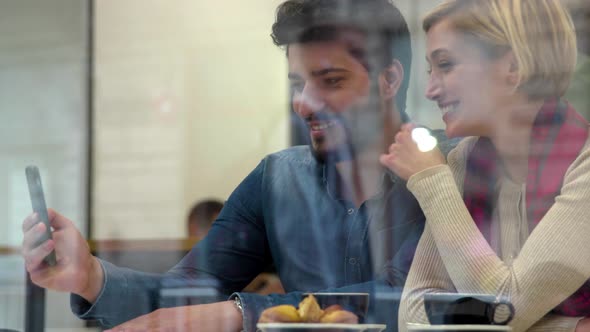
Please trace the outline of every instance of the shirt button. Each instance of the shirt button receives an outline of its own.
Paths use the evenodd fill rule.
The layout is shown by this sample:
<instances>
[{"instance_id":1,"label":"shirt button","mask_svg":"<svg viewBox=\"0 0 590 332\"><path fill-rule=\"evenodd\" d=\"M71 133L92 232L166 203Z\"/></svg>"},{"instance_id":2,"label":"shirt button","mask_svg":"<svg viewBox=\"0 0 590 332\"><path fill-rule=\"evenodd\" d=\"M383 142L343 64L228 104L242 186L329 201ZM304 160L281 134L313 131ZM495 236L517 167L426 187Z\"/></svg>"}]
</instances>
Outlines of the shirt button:
<instances>
[{"instance_id":1,"label":"shirt button","mask_svg":"<svg viewBox=\"0 0 590 332\"><path fill-rule=\"evenodd\" d=\"M355 211L353 208L349 208L347 211L348 215L352 215Z\"/></svg>"},{"instance_id":2,"label":"shirt button","mask_svg":"<svg viewBox=\"0 0 590 332\"><path fill-rule=\"evenodd\" d=\"M354 265L356 265L357 261L356 258L350 258L349 260L349 264Z\"/></svg>"}]
</instances>

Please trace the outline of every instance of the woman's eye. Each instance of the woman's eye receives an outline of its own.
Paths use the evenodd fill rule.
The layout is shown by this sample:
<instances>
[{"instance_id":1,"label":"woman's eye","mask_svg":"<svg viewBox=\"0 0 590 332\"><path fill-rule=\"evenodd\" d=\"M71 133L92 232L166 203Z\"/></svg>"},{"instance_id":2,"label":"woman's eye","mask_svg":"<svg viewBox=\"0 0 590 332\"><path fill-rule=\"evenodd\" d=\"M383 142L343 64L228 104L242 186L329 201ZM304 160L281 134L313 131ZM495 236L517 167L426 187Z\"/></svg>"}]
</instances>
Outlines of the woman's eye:
<instances>
[{"instance_id":1,"label":"woman's eye","mask_svg":"<svg viewBox=\"0 0 590 332\"><path fill-rule=\"evenodd\" d=\"M446 72L452 69L453 65L453 63L448 61L444 61L439 63L438 62L437 67L440 69L444 72Z\"/></svg>"}]
</instances>

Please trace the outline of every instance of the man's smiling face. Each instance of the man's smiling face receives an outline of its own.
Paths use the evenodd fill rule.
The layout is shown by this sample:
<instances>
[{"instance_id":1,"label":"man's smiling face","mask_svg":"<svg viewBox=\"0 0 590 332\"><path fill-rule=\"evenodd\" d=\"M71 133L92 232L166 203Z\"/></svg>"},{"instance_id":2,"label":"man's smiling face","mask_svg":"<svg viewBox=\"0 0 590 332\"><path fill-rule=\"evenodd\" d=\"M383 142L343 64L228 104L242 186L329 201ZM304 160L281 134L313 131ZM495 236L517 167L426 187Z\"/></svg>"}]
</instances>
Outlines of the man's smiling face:
<instances>
[{"instance_id":1,"label":"man's smiling face","mask_svg":"<svg viewBox=\"0 0 590 332\"><path fill-rule=\"evenodd\" d=\"M356 150L364 148L375 136L379 137L379 99L373 97L370 76L365 66L352 50L357 49L364 39L360 34L347 34L347 37L342 37L332 41L323 41L289 44L288 49L289 79L291 84L293 109L308 124L313 149L317 155L321 157L344 148Z\"/></svg>"}]
</instances>

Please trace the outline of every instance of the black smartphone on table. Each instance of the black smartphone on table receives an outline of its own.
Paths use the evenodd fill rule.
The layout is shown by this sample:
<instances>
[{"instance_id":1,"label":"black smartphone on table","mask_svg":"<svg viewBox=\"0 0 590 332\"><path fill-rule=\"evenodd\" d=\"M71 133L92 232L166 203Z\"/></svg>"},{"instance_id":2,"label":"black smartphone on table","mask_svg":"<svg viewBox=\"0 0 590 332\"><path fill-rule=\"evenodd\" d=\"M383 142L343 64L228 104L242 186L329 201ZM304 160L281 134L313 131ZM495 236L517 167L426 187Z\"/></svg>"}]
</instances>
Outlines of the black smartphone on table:
<instances>
[{"instance_id":1,"label":"black smartphone on table","mask_svg":"<svg viewBox=\"0 0 590 332\"><path fill-rule=\"evenodd\" d=\"M38 214L40 221L46 225L46 230L44 235L40 238L38 243L34 246L37 246L52 238L51 228L48 215L40 174L38 168L35 166L28 166L25 170L31 202L33 211ZM48 265L53 266L57 265L55 250L53 250L49 255L44 258L44 260Z\"/></svg>"}]
</instances>

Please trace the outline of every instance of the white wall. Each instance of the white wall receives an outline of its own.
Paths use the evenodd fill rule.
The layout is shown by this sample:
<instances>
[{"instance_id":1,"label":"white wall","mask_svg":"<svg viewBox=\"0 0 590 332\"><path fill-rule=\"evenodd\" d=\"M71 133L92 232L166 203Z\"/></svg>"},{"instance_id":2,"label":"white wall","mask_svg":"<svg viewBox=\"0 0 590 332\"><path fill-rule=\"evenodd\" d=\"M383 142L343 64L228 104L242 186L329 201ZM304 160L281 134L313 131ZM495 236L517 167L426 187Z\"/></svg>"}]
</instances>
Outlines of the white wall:
<instances>
[{"instance_id":1,"label":"white wall","mask_svg":"<svg viewBox=\"0 0 590 332\"><path fill-rule=\"evenodd\" d=\"M169 0L127 0L123 1L98 1L96 8L96 111L95 122L97 137L95 148L94 238L116 238L185 237L185 213L194 201L211 196L225 199L263 156L287 146L287 87L285 58L282 51L272 45L269 35L269 27L273 21L274 9L279 2L266 0L220 2L202 1L175 1L173 6Z\"/></svg>"},{"instance_id":2,"label":"white wall","mask_svg":"<svg viewBox=\"0 0 590 332\"><path fill-rule=\"evenodd\" d=\"M86 102L86 2L77 0L58 0L48 1L20 0L0 2L0 246L19 246L22 240L21 222L31 211L24 171L25 165L36 164L40 168L48 205L73 218L84 234L86 227L87 109ZM21 256L0 256L0 327L24 329L24 265ZM62 314L68 311L67 295L49 292L47 296L47 327L63 327L82 326L81 322L72 315Z\"/></svg>"},{"instance_id":3,"label":"white wall","mask_svg":"<svg viewBox=\"0 0 590 332\"><path fill-rule=\"evenodd\" d=\"M60 0L50 3L25 0L0 2L0 219L7 222L0 223L0 245L19 245L21 241L20 223L31 210L23 168L28 164L38 164L42 174L48 205L58 208L77 220L83 232L85 231L86 132L86 104L85 91L86 85L85 62L86 43L85 34L85 7L83 2L72 0Z\"/></svg>"}]
</instances>

